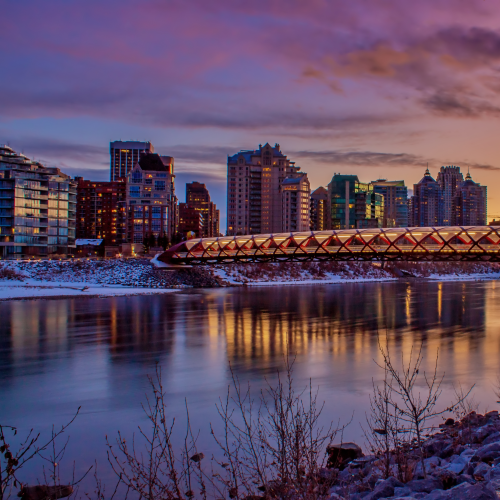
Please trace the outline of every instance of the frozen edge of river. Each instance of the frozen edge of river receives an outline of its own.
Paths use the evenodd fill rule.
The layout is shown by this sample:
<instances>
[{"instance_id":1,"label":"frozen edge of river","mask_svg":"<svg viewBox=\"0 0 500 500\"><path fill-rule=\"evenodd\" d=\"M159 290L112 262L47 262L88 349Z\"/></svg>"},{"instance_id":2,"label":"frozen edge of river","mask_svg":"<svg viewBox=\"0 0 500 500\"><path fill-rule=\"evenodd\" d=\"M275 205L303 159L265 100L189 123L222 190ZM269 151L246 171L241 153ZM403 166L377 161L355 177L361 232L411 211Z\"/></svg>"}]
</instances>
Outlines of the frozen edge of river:
<instances>
[{"instance_id":1,"label":"frozen edge of river","mask_svg":"<svg viewBox=\"0 0 500 500\"><path fill-rule=\"evenodd\" d=\"M130 287L118 285L104 285L81 282L64 282L42 281L31 279L26 279L21 282L12 280L4 281L0 281L0 301L8 300L29 299L45 299L62 298L85 297L84 298L158 294L175 292L179 289L166 289L135 287Z\"/></svg>"}]
</instances>

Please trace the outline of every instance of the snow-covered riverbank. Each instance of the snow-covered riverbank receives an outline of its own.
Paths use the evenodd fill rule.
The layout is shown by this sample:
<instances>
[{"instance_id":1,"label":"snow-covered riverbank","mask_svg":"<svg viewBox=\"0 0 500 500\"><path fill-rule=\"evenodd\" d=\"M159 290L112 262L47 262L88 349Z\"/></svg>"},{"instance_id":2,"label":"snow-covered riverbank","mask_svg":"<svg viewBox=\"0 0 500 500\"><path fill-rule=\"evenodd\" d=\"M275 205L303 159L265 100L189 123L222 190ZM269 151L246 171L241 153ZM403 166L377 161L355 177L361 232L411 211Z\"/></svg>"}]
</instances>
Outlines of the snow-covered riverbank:
<instances>
[{"instance_id":1,"label":"snow-covered riverbank","mask_svg":"<svg viewBox=\"0 0 500 500\"><path fill-rule=\"evenodd\" d=\"M94 297L117 296L146 294L161 293L167 293L177 291L176 289L166 289L135 287L116 285L90 284L83 282L58 282L27 279L21 282L15 281L0 281L0 300L27 299L42 299L72 297Z\"/></svg>"},{"instance_id":2,"label":"snow-covered riverbank","mask_svg":"<svg viewBox=\"0 0 500 500\"><path fill-rule=\"evenodd\" d=\"M395 264L388 264L383 268L379 263L337 262L305 262L301 263L238 264L216 266L215 273L227 284L255 286L272 285L320 284L380 281L389 281L404 278L415 278L448 281L461 280L466 280L470 281L500 279L500 268L497 264L477 263L409 263L399 262Z\"/></svg>"},{"instance_id":3,"label":"snow-covered riverbank","mask_svg":"<svg viewBox=\"0 0 500 500\"><path fill-rule=\"evenodd\" d=\"M382 266L376 263L338 262L327 262L236 264L174 269L157 268L145 259L114 260L102 261L81 259L72 261L7 261L0 264L0 300L27 298L45 298L71 296L105 296L162 293L188 288L231 286L296 285L334 284L358 282L389 281L405 278L415 278L446 281L479 280L500 279L500 268L499 264L475 263L398 263Z\"/></svg>"}]
</instances>

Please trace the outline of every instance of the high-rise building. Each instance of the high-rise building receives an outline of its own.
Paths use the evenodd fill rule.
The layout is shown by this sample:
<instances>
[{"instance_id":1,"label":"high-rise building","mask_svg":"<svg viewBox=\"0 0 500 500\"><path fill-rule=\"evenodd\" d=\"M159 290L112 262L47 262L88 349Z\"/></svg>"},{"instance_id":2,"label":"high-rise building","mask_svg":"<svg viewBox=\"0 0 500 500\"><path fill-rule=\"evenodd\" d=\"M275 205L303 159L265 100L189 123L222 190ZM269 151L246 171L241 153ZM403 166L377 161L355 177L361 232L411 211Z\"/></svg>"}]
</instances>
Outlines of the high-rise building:
<instances>
[{"instance_id":1,"label":"high-rise building","mask_svg":"<svg viewBox=\"0 0 500 500\"><path fill-rule=\"evenodd\" d=\"M76 182L57 168L47 167L16 152L8 146L0 146L0 249L3 258L15 258L33 256L67 255L73 253L75 248L76 186Z\"/></svg>"},{"instance_id":2,"label":"high-rise building","mask_svg":"<svg viewBox=\"0 0 500 500\"><path fill-rule=\"evenodd\" d=\"M469 172L464 182L462 182L456 191L453 202L452 221L452 225L465 226L486 225L487 215L487 188L473 181Z\"/></svg>"},{"instance_id":3,"label":"high-rise building","mask_svg":"<svg viewBox=\"0 0 500 500\"><path fill-rule=\"evenodd\" d=\"M464 181L463 175L460 171L460 168L456 166L442 166L437 176L436 180L441 189L443 197L443 219L442 224L445 226L452 225L453 211L453 202L458 189Z\"/></svg>"},{"instance_id":4,"label":"high-rise building","mask_svg":"<svg viewBox=\"0 0 500 500\"><path fill-rule=\"evenodd\" d=\"M268 143L256 150L243 150L236 154L228 157L227 188L227 235L248 234L277 233L282 231L282 205L281 186L284 179L298 173L300 169L281 152L279 144L272 147Z\"/></svg>"},{"instance_id":5,"label":"high-rise building","mask_svg":"<svg viewBox=\"0 0 500 500\"><path fill-rule=\"evenodd\" d=\"M126 178L139 159L147 154L154 153L154 147L150 142L128 141L115 141L110 143L110 181L115 181Z\"/></svg>"},{"instance_id":6,"label":"high-rise building","mask_svg":"<svg viewBox=\"0 0 500 500\"><path fill-rule=\"evenodd\" d=\"M126 241L126 210L126 203L127 185L125 180L113 182L100 182L85 180L81 178L74 178L78 181L77 190L77 203L76 232L77 238L86 239L104 239L105 245L118 245Z\"/></svg>"},{"instance_id":7,"label":"high-rise building","mask_svg":"<svg viewBox=\"0 0 500 500\"><path fill-rule=\"evenodd\" d=\"M219 237L219 211L211 200L209 192L204 184L198 182L186 183L186 204L201 213L203 224L202 237ZM181 217L180 212L178 217Z\"/></svg>"},{"instance_id":8,"label":"high-rise building","mask_svg":"<svg viewBox=\"0 0 500 500\"><path fill-rule=\"evenodd\" d=\"M383 195L375 192L370 184L366 183L361 183L356 175L344 175L335 173L332 179L328 186L328 192L331 226L332 229L349 229L365 227L383 227L384 205L384 199Z\"/></svg>"},{"instance_id":9,"label":"high-rise building","mask_svg":"<svg viewBox=\"0 0 500 500\"><path fill-rule=\"evenodd\" d=\"M384 206L383 227L389 228L394 227L408 227L408 193L404 181L388 181L384 179L380 179L370 183L375 193L383 195L384 199Z\"/></svg>"},{"instance_id":10,"label":"high-rise building","mask_svg":"<svg viewBox=\"0 0 500 500\"><path fill-rule=\"evenodd\" d=\"M438 182L432 178L428 169L427 169L424 176L419 183L414 185L414 194L412 198L412 222L414 227L427 227L442 226L444 217L444 201L442 189Z\"/></svg>"},{"instance_id":11,"label":"high-rise building","mask_svg":"<svg viewBox=\"0 0 500 500\"><path fill-rule=\"evenodd\" d=\"M281 186L282 192L282 225L281 232L301 232L310 230L310 186L306 173L301 173L284 179Z\"/></svg>"},{"instance_id":12,"label":"high-rise building","mask_svg":"<svg viewBox=\"0 0 500 500\"><path fill-rule=\"evenodd\" d=\"M171 239L176 230L177 224L177 201L174 184L175 177L174 172L174 158L167 156L161 156L154 153L150 153L141 157L129 174L127 180L127 238L129 243L142 243L147 236L153 235L157 238L165 234Z\"/></svg>"},{"instance_id":13,"label":"high-rise building","mask_svg":"<svg viewBox=\"0 0 500 500\"><path fill-rule=\"evenodd\" d=\"M384 209L384 195L374 192L369 184L369 190L360 190L355 193L355 214L356 228L376 228L383 227Z\"/></svg>"},{"instance_id":14,"label":"high-rise building","mask_svg":"<svg viewBox=\"0 0 500 500\"><path fill-rule=\"evenodd\" d=\"M179 213L178 232L185 238L189 238L190 236L197 237L203 237L204 229L204 219L203 212L190 205L187 203L179 203Z\"/></svg>"},{"instance_id":15,"label":"high-rise building","mask_svg":"<svg viewBox=\"0 0 500 500\"><path fill-rule=\"evenodd\" d=\"M329 224L328 191L323 187L319 187L311 194L310 201L310 228L314 231L320 231L329 229Z\"/></svg>"}]
</instances>

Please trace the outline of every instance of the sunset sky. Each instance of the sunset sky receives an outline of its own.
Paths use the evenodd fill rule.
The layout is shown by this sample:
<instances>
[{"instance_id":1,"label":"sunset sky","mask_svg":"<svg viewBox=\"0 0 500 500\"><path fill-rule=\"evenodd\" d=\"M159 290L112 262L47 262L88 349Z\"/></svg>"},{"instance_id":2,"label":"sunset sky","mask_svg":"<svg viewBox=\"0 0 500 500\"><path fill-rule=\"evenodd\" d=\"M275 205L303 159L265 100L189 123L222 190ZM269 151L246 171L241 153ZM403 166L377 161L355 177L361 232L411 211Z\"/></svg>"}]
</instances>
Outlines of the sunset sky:
<instances>
[{"instance_id":1,"label":"sunset sky","mask_svg":"<svg viewBox=\"0 0 500 500\"><path fill-rule=\"evenodd\" d=\"M410 187L422 177L427 163L434 178L441 165L459 165L465 174L469 166L473 179L488 186L488 216L500 216L500 201L495 188L500 179L500 0L427 0L416 2L401 0L159 0L155 1L105 0L3 0L2 5L0 103L0 142L70 173L97 180L109 180L109 142L113 140L151 140L157 152L175 157L178 198L184 200L185 181L205 181L223 214L222 231L225 227L225 187L226 157L242 149L255 149L261 143L279 143L283 151L309 174L312 189L328 183L335 172L356 174L365 182L379 178L404 179Z\"/></svg>"}]
</instances>

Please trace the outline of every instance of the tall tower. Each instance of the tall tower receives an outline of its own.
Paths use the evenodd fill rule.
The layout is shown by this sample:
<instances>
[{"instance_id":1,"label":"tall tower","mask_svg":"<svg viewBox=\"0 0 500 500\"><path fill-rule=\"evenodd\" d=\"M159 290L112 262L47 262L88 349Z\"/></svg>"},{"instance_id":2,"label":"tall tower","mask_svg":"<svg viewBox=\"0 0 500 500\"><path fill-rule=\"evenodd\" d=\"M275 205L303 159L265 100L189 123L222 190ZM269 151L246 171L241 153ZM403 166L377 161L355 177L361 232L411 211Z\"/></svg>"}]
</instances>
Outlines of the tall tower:
<instances>
[{"instance_id":1,"label":"tall tower","mask_svg":"<svg viewBox=\"0 0 500 500\"><path fill-rule=\"evenodd\" d=\"M443 215L444 209L443 194L439 183L434 180L427 169L424 176L419 183L414 185L414 195L412 199L412 222L415 227L431 227L443 225Z\"/></svg>"},{"instance_id":2,"label":"tall tower","mask_svg":"<svg viewBox=\"0 0 500 500\"><path fill-rule=\"evenodd\" d=\"M246 234L279 233L282 229L282 203L281 186L285 178L298 174L300 169L281 152L279 144L272 147L268 143L256 150L243 150L236 154L228 157L227 205L228 209L227 230L228 235Z\"/></svg>"},{"instance_id":3,"label":"tall tower","mask_svg":"<svg viewBox=\"0 0 500 500\"><path fill-rule=\"evenodd\" d=\"M442 224L446 226L452 225L453 211L453 201L459 188L464 181L464 179L459 167L454 166L441 167L436 180L440 186L443 194L443 220Z\"/></svg>"},{"instance_id":4,"label":"tall tower","mask_svg":"<svg viewBox=\"0 0 500 500\"><path fill-rule=\"evenodd\" d=\"M452 221L453 225L465 226L486 225L487 207L487 188L473 181L469 172L464 182L462 182L456 192L453 202L453 208Z\"/></svg>"},{"instance_id":5,"label":"tall tower","mask_svg":"<svg viewBox=\"0 0 500 500\"><path fill-rule=\"evenodd\" d=\"M320 231L329 229L328 204L328 191L323 187L319 187L310 195L310 226L312 231Z\"/></svg>"},{"instance_id":6,"label":"tall tower","mask_svg":"<svg viewBox=\"0 0 500 500\"><path fill-rule=\"evenodd\" d=\"M190 207L199 212L202 217L203 224L202 231L202 237L219 237L219 212L216 207L216 206L211 200L209 192L205 185L205 184L197 182L186 183L186 204Z\"/></svg>"},{"instance_id":7,"label":"tall tower","mask_svg":"<svg viewBox=\"0 0 500 500\"><path fill-rule=\"evenodd\" d=\"M405 185L404 181L388 181L384 179L380 179L370 183L375 193L382 194L384 197L384 208L383 227L387 228L394 227L408 227L408 203L407 188Z\"/></svg>"},{"instance_id":8,"label":"tall tower","mask_svg":"<svg viewBox=\"0 0 500 500\"><path fill-rule=\"evenodd\" d=\"M110 143L110 181L116 181L121 179L125 179L137 162L145 155L150 153L154 153L154 146L149 142L127 141L115 141Z\"/></svg>"}]
</instances>

